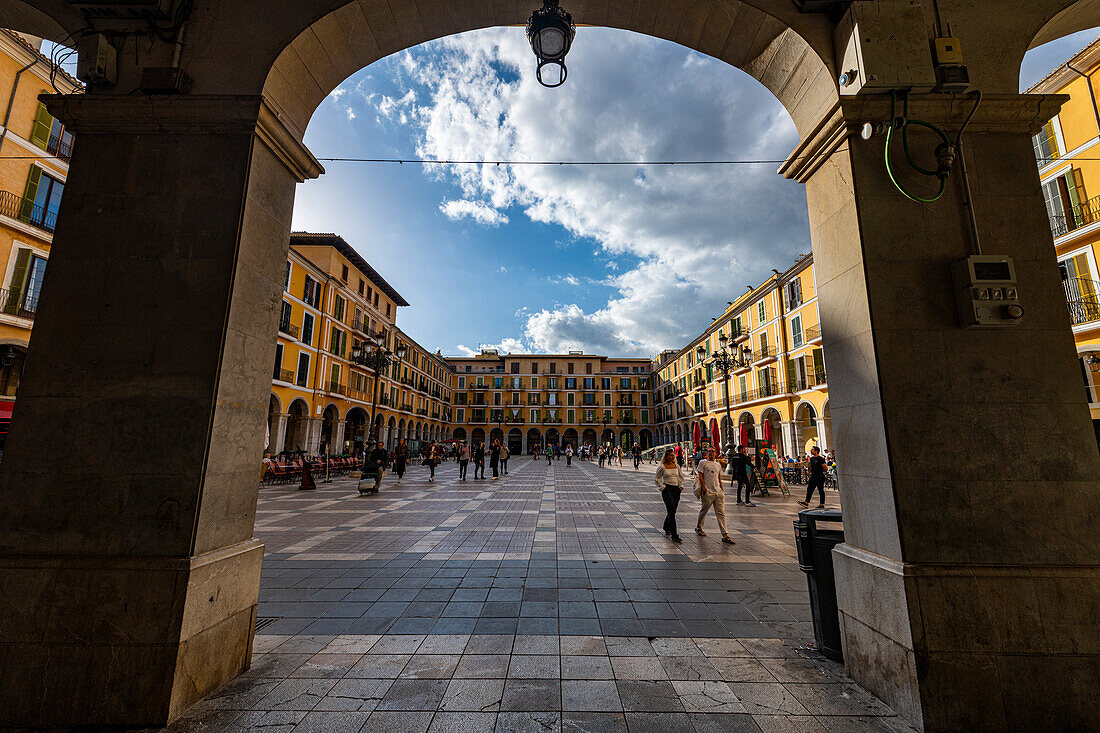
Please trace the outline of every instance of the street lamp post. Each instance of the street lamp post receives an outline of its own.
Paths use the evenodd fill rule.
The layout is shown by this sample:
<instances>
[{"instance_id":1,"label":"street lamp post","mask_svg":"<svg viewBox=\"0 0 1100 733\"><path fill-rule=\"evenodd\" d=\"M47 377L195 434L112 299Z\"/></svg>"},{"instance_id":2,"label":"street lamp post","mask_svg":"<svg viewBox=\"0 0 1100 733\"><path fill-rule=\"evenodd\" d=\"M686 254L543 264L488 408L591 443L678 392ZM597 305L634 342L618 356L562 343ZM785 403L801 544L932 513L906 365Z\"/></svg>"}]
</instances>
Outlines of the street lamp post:
<instances>
[{"instance_id":1,"label":"street lamp post","mask_svg":"<svg viewBox=\"0 0 1100 733\"><path fill-rule=\"evenodd\" d=\"M726 419L726 455L731 457L735 447L733 436L733 425L730 406L732 396L730 390L730 376L736 370L750 366L752 362L752 353L749 347L743 346L738 350L735 345L730 351L729 337L723 331L719 335L720 349L713 354L712 362L719 371L724 380L726 395L725 403ZM706 358L705 349L700 345L696 351L702 361Z\"/></svg>"},{"instance_id":2,"label":"street lamp post","mask_svg":"<svg viewBox=\"0 0 1100 733\"><path fill-rule=\"evenodd\" d=\"M377 441L376 412L381 372L392 364L403 360L406 352L405 346L399 345L393 352L383 346L383 332L368 337L364 342L355 344L351 352L351 360L354 364L369 369L374 372L375 380L371 406L370 428L368 434L368 446ZM367 453L364 453L364 467L366 461Z\"/></svg>"}]
</instances>

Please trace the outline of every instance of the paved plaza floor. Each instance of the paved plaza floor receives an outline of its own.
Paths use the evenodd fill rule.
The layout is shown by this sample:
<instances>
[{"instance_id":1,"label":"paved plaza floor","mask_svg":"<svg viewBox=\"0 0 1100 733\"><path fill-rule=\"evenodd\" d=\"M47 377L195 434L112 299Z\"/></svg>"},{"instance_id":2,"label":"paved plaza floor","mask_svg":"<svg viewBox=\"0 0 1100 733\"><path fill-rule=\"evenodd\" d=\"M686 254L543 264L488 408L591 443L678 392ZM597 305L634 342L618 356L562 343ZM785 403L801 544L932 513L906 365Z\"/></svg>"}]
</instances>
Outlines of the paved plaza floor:
<instances>
[{"instance_id":1,"label":"paved plaza floor","mask_svg":"<svg viewBox=\"0 0 1100 733\"><path fill-rule=\"evenodd\" d=\"M295 485L261 488L255 534L266 546L252 668L193 709L173 730L380 731L390 733L513 731L911 731L902 718L843 676L843 668L815 652L806 580L796 563L792 524L798 499L775 492L750 509L727 500L727 520L735 545L724 545L713 514L706 519L706 538L693 533L699 503L686 490L678 516L683 545L671 543L661 529L665 509L652 478L656 466L601 468L592 463L512 458L506 478L458 481L456 463L444 463L431 484L425 467L414 467L399 487L387 475L380 495L359 497L352 479L338 479L303 493Z\"/></svg>"}]
</instances>

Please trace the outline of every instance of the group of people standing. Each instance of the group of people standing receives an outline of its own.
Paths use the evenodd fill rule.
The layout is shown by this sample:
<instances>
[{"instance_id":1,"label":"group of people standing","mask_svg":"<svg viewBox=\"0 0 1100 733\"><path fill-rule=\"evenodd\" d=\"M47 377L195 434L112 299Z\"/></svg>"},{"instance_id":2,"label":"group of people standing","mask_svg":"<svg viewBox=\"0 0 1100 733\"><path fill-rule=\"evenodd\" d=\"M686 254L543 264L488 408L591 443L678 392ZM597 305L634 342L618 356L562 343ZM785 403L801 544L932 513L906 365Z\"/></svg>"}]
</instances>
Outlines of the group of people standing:
<instances>
[{"instance_id":1,"label":"group of people standing","mask_svg":"<svg viewBox=\"0 0 1100 733\"><path fill-rule=\"evenodd\" d=\"M457 451L457 461L459 465L459 475L460 481L467 481L468 465L472 460L474 464L474 480L485 479L485 468L486 450L483 442L477 441L472 448L465 442L459 444ZM489 450L489 458L493 481L498 480L501 475L508 475L508 462L510 455L509 447L499 440L493 440Z\"/></svg>"},{"instance_id":2,"label":"group of people standing","mask_svg":"<svg viewBox=\"0 0 1100 733\"><path fill-rule=\"evenodd\" d=\"M722 476L724 471L714 449L710 448L694 465L694 494L701 501L695 531L698 536L706 536L703 526L707 514L712 508L725 544L735 544L729 535L725 515L725 497ZM655 482L661 492L666 509L666 516L663 527L666 534L674 543L682 543L676 521L676 513L686 479L683 472L684 457L678 446L666 450L655 475ZM726 470L730 475L730 483L736 482L736 503L741 506L755 507L750 498L753 484L752 466L746 447L741 445L728 460ZM814 491L818 490L820 498L819 508L825 508L824 484L826 461L815 446L811 451L809 481L805 500L797 502L800 506L807 507Z\"/></svg>"}]
</instances>

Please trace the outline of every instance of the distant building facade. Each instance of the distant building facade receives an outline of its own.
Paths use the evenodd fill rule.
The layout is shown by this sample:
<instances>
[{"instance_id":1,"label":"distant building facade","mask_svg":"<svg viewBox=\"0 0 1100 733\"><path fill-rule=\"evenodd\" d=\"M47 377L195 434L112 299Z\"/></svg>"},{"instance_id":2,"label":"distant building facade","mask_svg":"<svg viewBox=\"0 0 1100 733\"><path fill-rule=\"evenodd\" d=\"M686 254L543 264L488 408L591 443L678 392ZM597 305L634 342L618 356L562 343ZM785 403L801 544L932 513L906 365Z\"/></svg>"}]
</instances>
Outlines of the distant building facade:
<instances>
[{"instance_id":1,"label":"distant building facade","mask_svg":"<svg viewBox=\"0 0 1100 733\"><path fill-rule=\"evenodd\" d=\"M73 145L73 137L38 101L39 94L48 93L78 94L82 88L78 81L54 66L39 50L42 41L0 29L0 113L5 115L0 121L0 265L3 269L0 284L0 454L3 448L30 341L31 332L50 253L57 212L63 193Z\"/></svg>"}]
</instances>

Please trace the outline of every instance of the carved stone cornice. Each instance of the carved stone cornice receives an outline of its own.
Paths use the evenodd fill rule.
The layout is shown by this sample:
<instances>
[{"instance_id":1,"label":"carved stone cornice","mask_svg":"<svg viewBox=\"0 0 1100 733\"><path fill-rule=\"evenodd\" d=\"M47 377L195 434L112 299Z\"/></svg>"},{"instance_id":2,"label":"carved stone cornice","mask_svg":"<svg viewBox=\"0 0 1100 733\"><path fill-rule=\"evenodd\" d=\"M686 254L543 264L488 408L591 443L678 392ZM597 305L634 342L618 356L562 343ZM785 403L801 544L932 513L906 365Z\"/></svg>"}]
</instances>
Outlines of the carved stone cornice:
<instances>
[{"instance_id":1,"label":"carved stone cornice","mask_svg":"<svg viewBox=\"0 0 1100 733\"><path fill-rule=\"evenodd\" d=\"M804 183L847 141L856 139L864 123L885 125L890 121L891 103L889 95L867 95L842 98L795 149L780 168L779 173L787 178ZM1032 135L1038 132L1046 122L1054 117L1069 98L1065 95L985 95L967 129L968 133L994 132L999 133L1017 132ZM924 120L940 127L951 136L961 127L973 110L977 97L972 94L910 94L909 113L912 118ZM897 114L902 113L899 99Z\"/></svg>"},{"instance_id":2,"label":"carved stone cornice","mask_svg":"<svg viewBox=\"0 0 1100 733\"><path fill-rule=\"evenodd\" d=\"M73 95L42 95L40 99L52 115L60 120L78 136L100 134L234 135L253 134L270 149L300 182L319 177L325 170L302 142L281 120L280 116L261 95L215 95L137 96L78 94Z\"/></svg>"}]
</instances>

